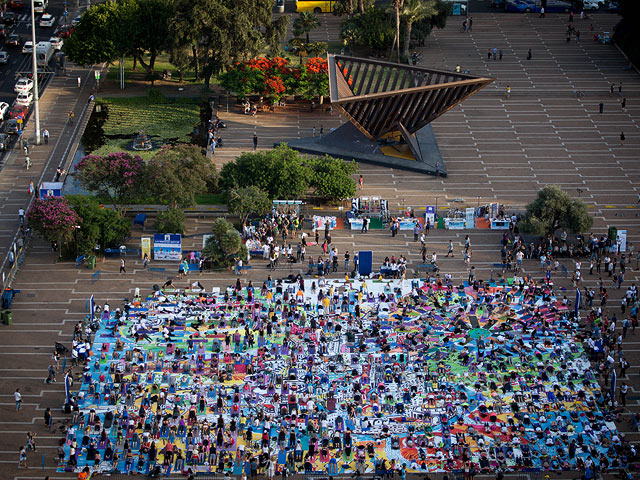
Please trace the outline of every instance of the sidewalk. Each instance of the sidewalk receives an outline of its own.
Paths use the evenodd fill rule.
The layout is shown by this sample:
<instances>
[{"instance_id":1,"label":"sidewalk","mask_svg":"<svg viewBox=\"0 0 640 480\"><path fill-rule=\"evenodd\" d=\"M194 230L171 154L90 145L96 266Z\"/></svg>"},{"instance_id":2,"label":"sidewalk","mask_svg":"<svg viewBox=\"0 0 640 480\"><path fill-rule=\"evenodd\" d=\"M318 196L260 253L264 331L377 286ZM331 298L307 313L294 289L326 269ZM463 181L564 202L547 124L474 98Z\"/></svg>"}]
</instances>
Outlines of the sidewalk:
<instances>
[{"instance_id":1,"label":"sidewalk","mask_svg":"<svg viewBox=\"0 0 640 480\"><path fill-rule=\"evenodd\" d=\"M48 129L50 134L49 143L37 146L34 141L35 117L33 111L24 131L24 137L29 139L29 154L31 161L31 168L27 171L25 167L23 150L18 141L6 155L0 174L0 253L3 288L9 278L9 270L8 253L17 238L19 229L18 210L22 207L26 212L33 199L28 194L29 181L33 181L37 192L38 186L41 182L54 180L57 167L65 161L73 144L73 140L87 120L89 114L88 101L94 87L93 68L76 66L68 62L65 75L55 75L40 98L40 130ZM73 125L68 124L68 114L71 109L76 117ZM77 86L77 77L81 77L81 88Z\"/></svg>"}]
</instances>

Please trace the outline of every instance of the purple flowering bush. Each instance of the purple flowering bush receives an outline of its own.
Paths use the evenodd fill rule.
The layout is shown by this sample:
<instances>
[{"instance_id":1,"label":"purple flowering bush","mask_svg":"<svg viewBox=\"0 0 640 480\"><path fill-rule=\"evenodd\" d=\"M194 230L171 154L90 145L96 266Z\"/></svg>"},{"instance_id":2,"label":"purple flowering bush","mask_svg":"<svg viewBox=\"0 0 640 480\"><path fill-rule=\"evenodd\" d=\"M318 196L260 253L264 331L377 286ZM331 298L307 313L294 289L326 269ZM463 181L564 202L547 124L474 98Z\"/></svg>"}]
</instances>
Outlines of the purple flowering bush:
<instances>
[{"instance_id":1,"label":"purple flowering bush","mask_svg":"<svg viewBox=\"0 0 640 480\"><path fill-rule=\"evenodd\" d=\"M76 227L80 225L82 219L72 208L65 198L47 198L45 199L36 199L31 206L27 214L29 224L34 230L42 235L49 241L66 241L70 240Z\"/></svg>"},{"instance_id":2,"label":"purple flowering bush","mask_svg":"<svg viewBox=\"0 0 640 480\"><path fill-rule=\"evenodd\" d=\"M141 157L124 152L118 152L103 156L95 155L89 155L82 158L76 167L77 175L84 188L97 194L108 197L115 208L121 211L121 206L128 203L141 192L144 179L145 163Z\"/></svg>"}]
</instances>

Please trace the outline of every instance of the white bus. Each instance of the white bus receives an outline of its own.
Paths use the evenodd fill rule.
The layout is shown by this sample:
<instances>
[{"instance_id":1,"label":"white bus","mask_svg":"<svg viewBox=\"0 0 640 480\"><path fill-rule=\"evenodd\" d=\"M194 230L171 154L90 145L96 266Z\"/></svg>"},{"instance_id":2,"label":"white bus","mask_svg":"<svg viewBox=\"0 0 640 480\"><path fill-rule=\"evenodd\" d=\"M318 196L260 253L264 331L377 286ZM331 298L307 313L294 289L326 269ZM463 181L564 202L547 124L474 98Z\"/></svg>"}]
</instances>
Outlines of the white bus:
<instances>
[{"instance_id":1,"label":"white bus","mask_svg":"<svg viewBox=\"0 0 640 480\"><path fill-rule=\"evenodd\" d=\"M34 13L44 13L46 10L48 6L48 0L34 0L33 4L34 6Z\"/></svg>"}]
</instances>

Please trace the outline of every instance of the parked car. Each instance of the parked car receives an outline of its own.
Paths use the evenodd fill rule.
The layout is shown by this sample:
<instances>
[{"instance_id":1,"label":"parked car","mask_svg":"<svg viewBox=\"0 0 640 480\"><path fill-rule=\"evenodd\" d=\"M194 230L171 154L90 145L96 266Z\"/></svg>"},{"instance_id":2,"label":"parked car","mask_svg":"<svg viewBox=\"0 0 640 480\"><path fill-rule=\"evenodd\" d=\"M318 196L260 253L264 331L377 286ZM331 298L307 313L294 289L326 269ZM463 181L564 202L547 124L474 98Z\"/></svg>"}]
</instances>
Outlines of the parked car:
<instances>
[{"instance_id":1,"label":"parked car","mask_svg":"<svg viewBox=\"0 0 640 480\"><path fill-rule=\"evenodd\" d=\"M53 37L49 38L49 41L52 45L55 50L61 50L63 45L63 41L61 38L57 37Z\"/></svg>"},{"instance_id":2,"label":"parked car","mask_svg":"<svg viewBox=\"0 0 640 480\"><path fill-rule=\"evenodd\" d=\"M18 93L31 91L33 89L34 83L32 79L30 78L20 77L22 78L19 78L14 87L14 92Z\"/></svg>"},{"instance_id":3,"label":"parked car","mask_svg":"<svg viewBox=\"0 0 640 480\"><path fill-rule=\"evenodd\" d=\"M42 28L49 28L53 27L56 21L56 19L53 15L49 14L43 14L39 22L39 26Z\"/></svg>"},{"instance_id":4,"label":"parked car","mask_svg":"<svg viewBox=\"0 0 640 480\"><path fill-rule=\"evenodd\" d=\"M5 120L10 108L9 104L5 102L0 102L0 120Z\"/></svg>"},{"instance_id":5,"label":"parked car","mask_svg":"<svg viewBox=\"0 0 640 480\"><path fill-rule=\"evenodd\" d=\"M8 64L9 60L9 54L5 51L0 51L0 64Z\"/></svg>"},{"instance_id":6,"label":"parked car","mask_svg":"<svg viewBox=\"0 0 640 480\"><path fill-rule=\"evenodd\" d=\"M583 0L583 9L586 10L592 10L594 11L599 9L600 8L605 6L605 1L603 0Z\"/></svg>"},{"instance_id":7,"label":"parked car","mask_svg":"<svg viewBox=\"0 0 640 480\"><path fill-rule=\"evenodd\" d=\"M25 118L29 111L29 106L25 105L18 104L14 104L9 112L9 117L10 119Z\"/></svg>"},{"instance_id":8,"label":"parked car","mask_svg":"<svg viewBox=\"0 0 640 480\"><path fill-rule=\"evenodd\" d=\"M33 101L33 92L29 91L27 92L21 92L17 95L16 100L16 104L30 106Z\"/></svg>"},{"instance_id":9,"label":"parked car","mask_svg":"<svg viewBox=\"0 0 640 480\"><path fill-rule=\"evenodd\" d=\"M21 37L17 34L10 34L7 39L6 41L6 45L8 46L15 47L19 47L22 41Z\"/></svg>"},{"instance_id":10,"label":"parked car","mask_svg":"<svg viewBox=\"0 0 640 480\"><path fill-rule=\"evenodd\" d=\"M11 9L16 10L22 10L24 7L25 6L23 1L21 0L12 0L8 2L8 5Z\"/></svg>"},{"instance_id":11,"label":"parked car","mask_svg":"<svg viewBox=\"0 0 640 480\"><path fill-rule=\"evenodd\" d=\"M541 8L541 4L535 0L507 0L505 8L506 11L516 12L535 13L539 13ZM572 8L571 4L560 0L548 0L545 10L546 13L568 13Z\"/></svg>"},{"instance_id":12,"label":"parked car","mask_svg":"<svg viewBox=\"0 0 640 480\"><path fill-rule=\"evenodd\" d=\"M19 130L19 128L17 119L13 118L8 120L5 126L5 132L8 134L18 134Z\"/></svg>"},{"instance_id":13,"label":"parked car","mask_svg":"<svg viewBox=\"0 0 640 480\"><path fill-rule=\"evenodd\" d=\"M22 48L22 53L26 55L26 54L30 54L33 53L33 43L32 41L29 41L25 42Z\"/></svg>"}]
</instances>

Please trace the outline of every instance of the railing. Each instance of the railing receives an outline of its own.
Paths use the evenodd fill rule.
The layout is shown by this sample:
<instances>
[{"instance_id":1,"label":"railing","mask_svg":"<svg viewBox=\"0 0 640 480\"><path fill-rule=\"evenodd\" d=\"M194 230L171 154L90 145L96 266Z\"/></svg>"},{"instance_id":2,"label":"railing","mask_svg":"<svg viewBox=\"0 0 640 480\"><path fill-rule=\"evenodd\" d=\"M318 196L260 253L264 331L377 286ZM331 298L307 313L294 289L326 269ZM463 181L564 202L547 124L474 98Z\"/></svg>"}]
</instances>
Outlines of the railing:
<instances>
[{"instance_id":1,"label":"railing","mask_svg":"<svg viewBox=\"0 0 640 480\"><path fill-rule=\"evenodd\" d=\"M7 254L7 259L11 252L15 250L14 254L15 258L14 262L10 265L8 269L3 269L2 274L2 290L9 288L16 274L24 261L29 244L32 236L31 229L27 228L22 247L17 248L17 243L20 233L19 231L13 239L10 250ZM3 265L6 266L8 262Z\"/></svg>"}]
</instances>

